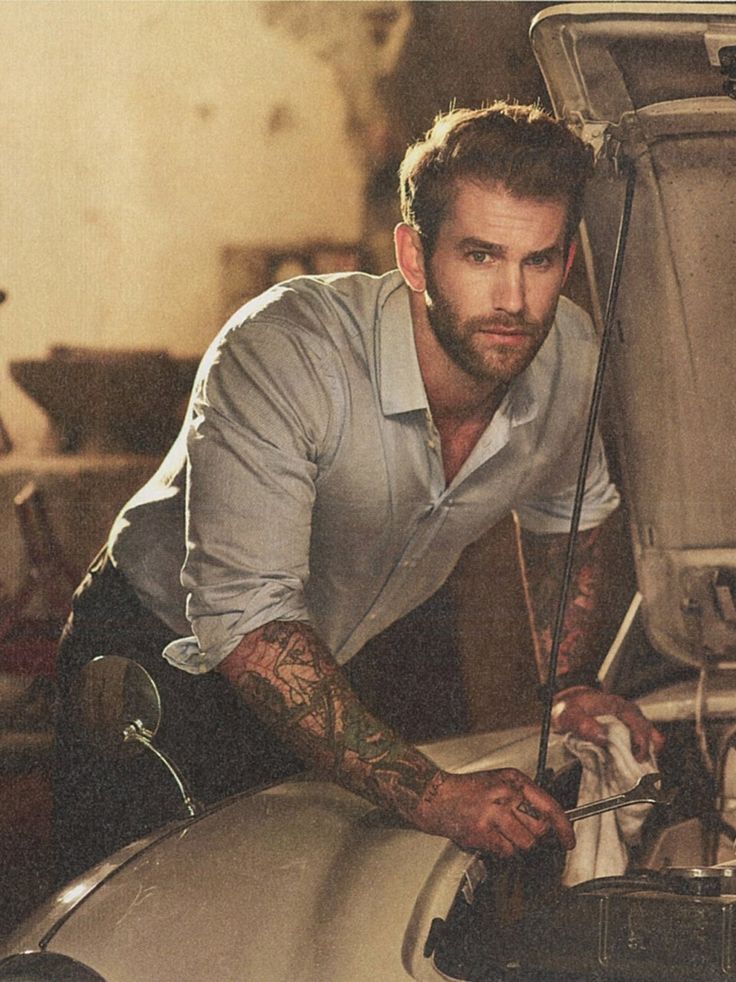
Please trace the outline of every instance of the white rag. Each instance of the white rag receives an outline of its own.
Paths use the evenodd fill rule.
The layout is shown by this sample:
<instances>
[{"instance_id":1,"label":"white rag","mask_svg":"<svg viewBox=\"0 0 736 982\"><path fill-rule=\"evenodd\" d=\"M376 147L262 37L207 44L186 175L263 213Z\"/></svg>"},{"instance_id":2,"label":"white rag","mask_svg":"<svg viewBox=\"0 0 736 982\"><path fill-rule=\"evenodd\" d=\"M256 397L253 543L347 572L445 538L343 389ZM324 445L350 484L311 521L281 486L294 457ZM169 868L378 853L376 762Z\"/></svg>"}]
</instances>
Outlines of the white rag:
<instances>
[{"instance_id":1,"label":"white rag","mask_svg":"<svg viewBox=\"0 0 736 982\"><path fill-rule=\"evenodd\" d=\"M562 883L569 886L598 877L622 875L626 870L628 859L627 846L638 842L643 821L652 806L646 803L637 803L581 820L575 824L576 846L568 855ZM607 728L608 746L602 747L568 733L564 739L565 747L582 762L582 773L578 799L580 805L623 792L634 786L643 775L658 770L652 753L643 763L637 762L632 753L629 728L615 716L604 715L596 718Z\"/></svg>"}]
</instances>

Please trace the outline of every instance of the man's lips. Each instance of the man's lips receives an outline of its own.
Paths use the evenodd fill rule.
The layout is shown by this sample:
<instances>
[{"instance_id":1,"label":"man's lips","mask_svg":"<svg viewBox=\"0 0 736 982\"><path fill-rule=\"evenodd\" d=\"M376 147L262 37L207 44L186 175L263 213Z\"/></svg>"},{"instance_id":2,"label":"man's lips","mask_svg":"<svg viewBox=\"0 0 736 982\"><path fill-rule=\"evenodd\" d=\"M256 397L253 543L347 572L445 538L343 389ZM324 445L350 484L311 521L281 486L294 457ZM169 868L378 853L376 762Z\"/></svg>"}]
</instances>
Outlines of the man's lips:
<instances>
[{"instance_id":1,"label":"man's lips","mask_svg":"<svg viewBox=\"0 0 736 982\"><path fill-rule=\"evenodd\" d=\"M478 334L486 337L495 343L507 346L522 346L527 343L532 334L531 332L521 327L492 324L478 328Z\"/></svg>"}]
</instances>

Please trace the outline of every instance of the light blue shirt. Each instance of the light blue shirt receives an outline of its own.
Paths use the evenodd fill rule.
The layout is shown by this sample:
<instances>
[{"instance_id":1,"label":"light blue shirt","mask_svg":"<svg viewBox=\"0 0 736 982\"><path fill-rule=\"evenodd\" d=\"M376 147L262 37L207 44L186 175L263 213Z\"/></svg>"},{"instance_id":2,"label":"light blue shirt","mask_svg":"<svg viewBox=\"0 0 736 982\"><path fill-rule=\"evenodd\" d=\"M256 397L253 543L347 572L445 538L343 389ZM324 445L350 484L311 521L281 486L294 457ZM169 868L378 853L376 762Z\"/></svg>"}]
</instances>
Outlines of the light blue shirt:
<instances>
[{"instance_id":1,"label":"light blue shirt","mask_svg":"<svg viewBox=\"0 0 736 982\"><path fill-rule=\"evenodd\" d=\"M299 278L276 286L232 316L202 360L183 431L156 475L127 505L112 528L111 555L143 602L183 638L165 649L166 659L189 672L208 671L230 652L245 634L272 620L310 620L341 664L355 654L369 639L433 594L453 569L463 549L513 509L527 529L539 533L568 531L598 345L588 316L563 297L551 332L530 367L512 383L501 405L456 477L446 487L439 438L433 425L415 348L407 289L397 271L378 277L359 274ZM589 470L581 528L597 526L618 505L618 494L610 481L601 444L597 440Z\"/></svg>"}]
</instances>

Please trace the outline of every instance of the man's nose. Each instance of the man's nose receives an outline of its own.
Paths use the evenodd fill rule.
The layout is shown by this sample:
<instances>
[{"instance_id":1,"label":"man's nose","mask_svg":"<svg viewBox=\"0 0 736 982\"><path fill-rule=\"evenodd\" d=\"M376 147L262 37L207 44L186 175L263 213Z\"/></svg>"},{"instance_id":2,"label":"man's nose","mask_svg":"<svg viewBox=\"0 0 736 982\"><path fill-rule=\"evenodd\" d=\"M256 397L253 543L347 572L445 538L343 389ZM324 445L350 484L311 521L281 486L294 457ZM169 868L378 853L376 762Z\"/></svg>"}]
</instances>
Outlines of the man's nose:
<instances>
[{"instance_id":1,"label":"man's nose","mask_svg":"<svg viewBox=\"0 0 736 982\"><path fill-rule=\"evenodd\" d=\"M520 267L510 263L502 263L497 270L494 279L492 294L492 301L494 309L517 315L523 311L525 304L525 295L523 271Z\"/></svg>"}]
</instances>

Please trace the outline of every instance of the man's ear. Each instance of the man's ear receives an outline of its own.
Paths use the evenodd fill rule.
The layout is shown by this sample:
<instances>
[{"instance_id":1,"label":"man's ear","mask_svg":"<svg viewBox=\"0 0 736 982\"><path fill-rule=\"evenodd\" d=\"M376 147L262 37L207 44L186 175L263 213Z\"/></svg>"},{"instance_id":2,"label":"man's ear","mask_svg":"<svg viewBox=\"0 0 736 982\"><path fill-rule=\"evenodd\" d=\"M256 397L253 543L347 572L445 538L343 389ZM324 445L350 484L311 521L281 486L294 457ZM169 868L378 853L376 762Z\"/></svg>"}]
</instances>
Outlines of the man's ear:
<instances>
[{"instance_id":1,"label":"man's ear","mask_svg":"<svg viewBox=\"0 0 736 982\"><path fill-rule=\"evenodd\" d=\"M424 293L426 286L424 255L421 239L418 232L403 222L397 225L394 231L394 240L397 265L410 289L418 293Z\"/></svg>"},{"instance_id":2,"label":"man's ear","mask_svg":"<svg viewBox=\"0 0 736 982\"><path fill-rule=\"evenodd\" d=\"M570 244L565 263L562 285L564 285L568 278L575 259L577 247L577 242L574 238Z\"/></svg>"}]
</instances>

